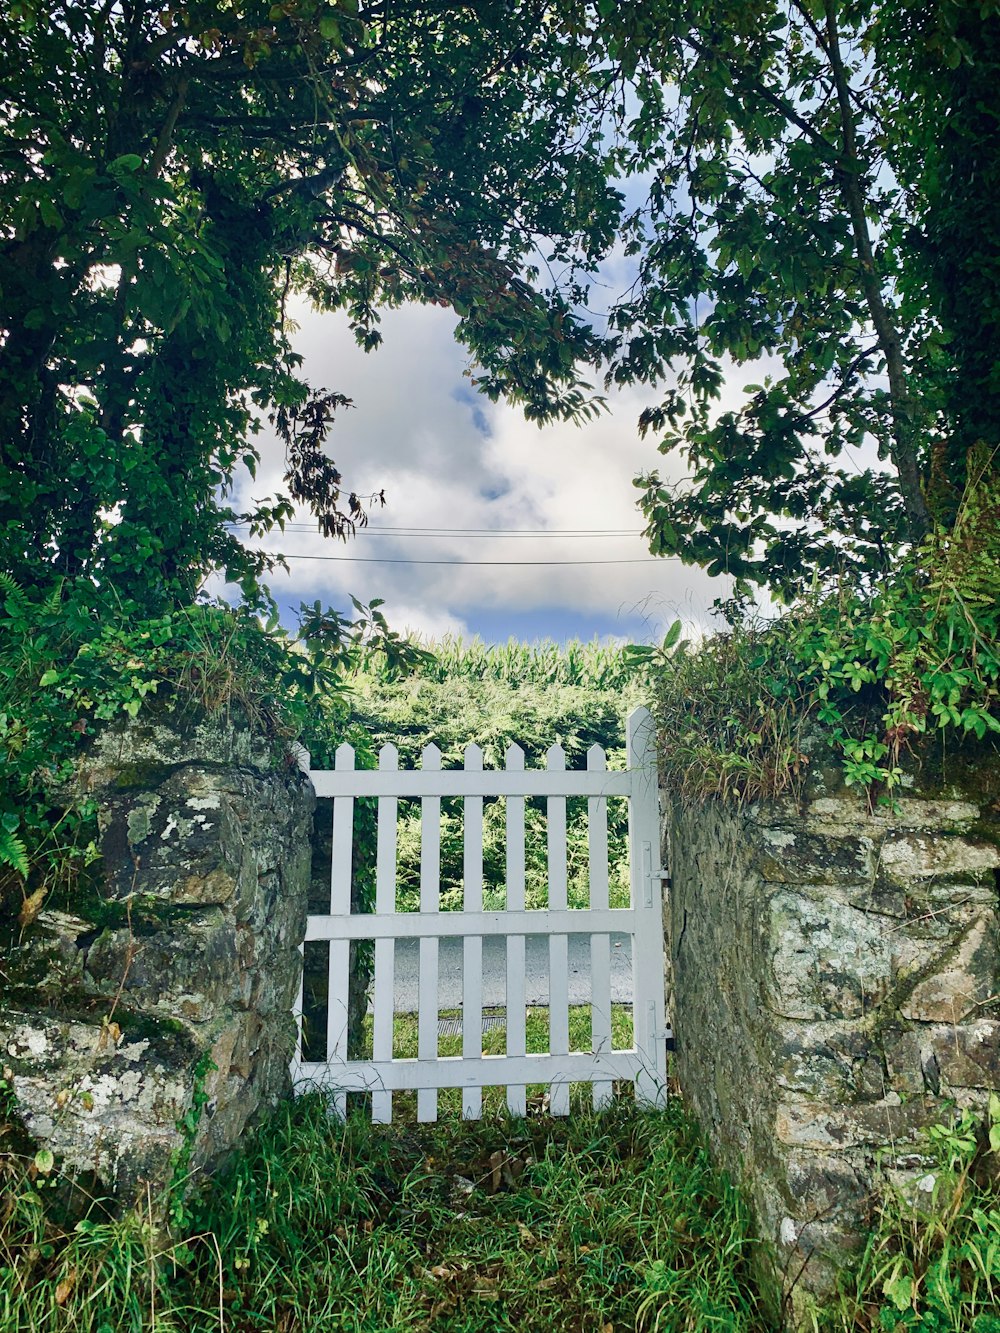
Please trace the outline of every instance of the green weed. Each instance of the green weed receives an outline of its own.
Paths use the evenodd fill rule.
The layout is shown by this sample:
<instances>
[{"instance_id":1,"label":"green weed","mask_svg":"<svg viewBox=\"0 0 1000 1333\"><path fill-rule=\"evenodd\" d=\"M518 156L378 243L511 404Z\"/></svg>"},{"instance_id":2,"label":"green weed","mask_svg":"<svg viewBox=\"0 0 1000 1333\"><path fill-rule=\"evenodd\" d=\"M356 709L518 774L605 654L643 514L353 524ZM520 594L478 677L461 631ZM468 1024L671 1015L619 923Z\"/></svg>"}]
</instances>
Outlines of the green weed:
<instances>
[{"instance_id":1,"label":"green weed","mask_svg":"<svg viewBox=\"0 0 1000 1333\"><path fill-rule=\"evenodd\" d=\"M714 636L695 649L680 640L680 625L673 626L661 649L633 648L628 655L651 670L660 732L660 772L670 787L689 799L712 795L756 800L797 788L810 761L822 760L809 745L809 735L822 737L838 760L847 784L890 792L902 781L901 755L927 735L998 744L1000 726L1000 501L985 459L973 474L952 529L934 533L899 564L892 578L865 596L848 587L800 600L776 621L755 624L739 620L729 633Z\"/></svg>"},{"instance_id":2,"label":"green weed","mask_svg":"<svg viewBox=\"0 0 1000 1333\"><path fill-rule=\"evenodd\" d=\"M931 1126L925 1134L923 1163L905 1187L884 1181L877 1220L856 1270L839 1299L816 1316L816 1327L824 1333L868 1332L893 1333L919 1329L923 1333L1000 1333L1000 1095L990 1096L988 1126L982 1127L970 1111L959 1112L953 1125Z\"/></svg>"},{"instance_id":3,"label":"green weed","mask_svg":"<svg viewBox=\"0 0 1000 1333\"><path fill-rule=\"evenodd\" d=\"M539 1117L376 1129L360 1116L337 1122L318 1095L285 1106L250 1140L229 1171L190 1201L187 1235L167 1242L139 1217L117 1222L88 1215L74 1223L48 1202L59 1193L24 1177L0 1233L0 1321L5 1333L147 1332L379 1333L398 1328L456 1333L534 1330L595 1333L633 1328L763 1333L769 1326L748 1275L749 1221L737 1195L713 1167L696 1132L676 1103L659 1113L639 1113L623 1099L600 1117L580 1113L566 1122Z\"/></svg>"}]
</instances>

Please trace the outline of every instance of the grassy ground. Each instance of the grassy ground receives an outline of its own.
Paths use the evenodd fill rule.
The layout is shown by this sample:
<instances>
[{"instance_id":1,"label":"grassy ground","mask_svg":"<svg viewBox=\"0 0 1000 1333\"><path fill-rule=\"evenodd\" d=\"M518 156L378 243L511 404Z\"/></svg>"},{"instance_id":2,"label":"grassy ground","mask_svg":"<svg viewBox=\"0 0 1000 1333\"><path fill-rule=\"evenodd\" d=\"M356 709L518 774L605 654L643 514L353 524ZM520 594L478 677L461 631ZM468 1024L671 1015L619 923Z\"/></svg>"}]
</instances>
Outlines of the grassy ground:
<instances>
[{"instance_id":1,"label":"grassy ground","mask_svg":"<svg viewBox=\"0 0 1000 1333\"><path fill-rule=\"evenodd\" d=\"M144 1330L376 1333L399 1328L457 1333L534 1330L598 1333L629 1329L761 1331L768 1329L748 1274L748 1222L738 1197L712 1167L698 1137L675 1103L662 1113L640 1114L624 1099L600 1118L582 1111L565 1122L544 1117L376 1129L356 1115L343 1125L330 1118L320 1097L310 1095L281 1110L225 1175L188 1203L180 1230L185 1240L167 1245L148 1224L74 1216L42 1177L23 1179L0 1236L0 1327L7 1333L138 1333Z\"/></svg>"},{"instance_id":2,"label":"grassy ground","mask_svg":"<svg viewBox=\"0 0 1000 1333\"><path fill-rule=\"evenodd\" d=\"M416 1014L397 1014L394 1019L393 1052L395 1058L416 1058L418 1051L418 1023ZM528 1053L543 1053L549 1049L549 1010L544 1007L529 1007L526 1012L526 1049ZM591 1010L589 1005L569 1006L569 1050L575 1052L592 1050ZM612 1050L631 1049L633 1037L631 1006L616 1004L611 1009ZM506 1030L501 1019L492 1026L485 1026L482 1036L483 1055L500 1055L506 1051ZM459 1117L461 1113L462 1095L460 1089L446 1089L438 1092L439 1115ZM438 1055L446 1057L462 1055L462 1037L460 1032L441 1032L438 1038ZM486 1116L504 1114L505 1088L484 1088L483 1109ZM415 1119L416 1093L395 1093L393 1100L395 1117L411 1121ZM542 1085L529 1085L527 1092L529 1104L539 1109L545 1105L547 1089ZM363 1059L372 1055L372 1016L367 1015L362 1034ZM444 1021L461 1019L461 1010L441 1010L438 1016ZM578 1093L582 1105L586 1100L587 1090L582 1086L572 1085L572 1091ZM504 1011L486 1009L486 1016L501 1016Z\"/></svg>"},{"instance_id":3,"label":"grassy ground","mask_svg":"<svg viewBox=\"0 0 1000 1333\"><path fill-rule=\"evenodd\" d=\"M656 1333L773 1333L749 1271L755 1243L740 1199L713 1167L697 1134L675 1100L662 1112L641 1114L623 1098L599 1118L578 1104L567 1122L538 1117L373 1128L362 1115L333 1120L320 1096L309 1096L285 1106L247 1142L228 1170L175 1211L172 1237L152 1218L111 1219L79 1190L72 1193L47 1161L18 1159L9 1133L0 1156L0 1329L5 1333L380 1333L405 1327L417 1333ZM936 1184L915 1209L889 1191L855 1276L847 1276L842 1296L816 1315L816 1333L1000 1333L1000 1187L992 1154L968 1114L927 1141Z\"/></svg>"},{"instance_id":4,"label":"grassy ground","mask_svg":"<svg viewBox=\"0 0 1000 1333\"><path fill-rule=\"evenodd\" d=\"M183 1201L175 1197L141 1215L115 1221L79 1188L71 1189L43 1154L33 1158L13 1127L0 1127L0 1333L380 1333L405 1328L420 1333L774 1333L750 1272L755 1243L741 1198L713 1166L700 1137L675 1099L658 1113L640 1113L626 1095L595 1116L583 1086L574 1088L570 1119L505 1117L500 1090L493 1090L484 1120L463 1123L444 1094L439 1125L414 1124L412 1101L397 1095L391 1127L373 1127L362 1110L339 1122L318 1094L287 1104L247 1141L226 1172ZM916 1210L890 1191L856 1273L837 1300L816 1316L816 1333L1000 1333L1000 1181L993 1152L966 1112L954 1128L931 1131L926 1148L936 1184ZM416 1053L416 1020L403 1016L396 1023L396 1054ZM533 1010L528 1025L528 1049L546 1049L547 1012ZM590 1012L582 1006L571 1014L571 1045L587 1048ZM629 1010L618 1006L613 1019L616 1047L631 1041ZM502 1027L484 1033L486 1050L503 1050ZM456 1053L460 1037L440 1036L441 1054ZM990 1111L1000 1148L1000 1099ZM170 1212L171 1233L158 1220Z\"/></svg>"}]
</instances>

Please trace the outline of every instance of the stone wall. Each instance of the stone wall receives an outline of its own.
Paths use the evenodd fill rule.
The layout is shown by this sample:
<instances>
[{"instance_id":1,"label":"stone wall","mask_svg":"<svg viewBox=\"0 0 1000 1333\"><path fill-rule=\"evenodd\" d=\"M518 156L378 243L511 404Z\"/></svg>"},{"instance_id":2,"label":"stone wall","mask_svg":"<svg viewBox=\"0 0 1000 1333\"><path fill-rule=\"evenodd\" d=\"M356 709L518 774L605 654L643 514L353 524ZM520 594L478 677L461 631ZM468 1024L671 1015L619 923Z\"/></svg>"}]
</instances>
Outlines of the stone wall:
<instances>
[{"instance_id":1,"label":"stone wall","mask_svg":"<svg viewBox=\"0 0 1000 1333\"><path fill-rule=\"evenodd\" d=\"M745 1186L764 1242L762 1266L780 1281L791 1323L800 1321L813 1293L826 1292L865 1228L879 1169L903 1185L923 1178L919 1129L950 1118L952 1105L985 1111L988 1090L1000 1086L1000 753L986 747L960 761L916 766L892 812L870 813L864 795L842 787L835 773L814 774L802 803L784 800L742 809L714 801L687 807L666 798L671 881L668 928L677 1071L683 1093L723 1162Z\"/></svg>"},{"instance_id":2,"label":"stone wall","mask_svg":"<svg viewBox=\"0 0 1000 1333\"><path fill-rule=\"evenodd\" d=\"M79 1171L92 1172L127 1203L139 1191L219 1160L259 1110L287 1094L294 1037L292 1010L298 986L309 879L313 789L295 765L237 723L200 721L182 729L137 724L99 739L81 768L78 782L98 802L102 867L92 886L56 911L47 904L33 923L13 940L0 1016L0 1055L16 1112L32 1136Z\"/></svg>"}]
</instances>

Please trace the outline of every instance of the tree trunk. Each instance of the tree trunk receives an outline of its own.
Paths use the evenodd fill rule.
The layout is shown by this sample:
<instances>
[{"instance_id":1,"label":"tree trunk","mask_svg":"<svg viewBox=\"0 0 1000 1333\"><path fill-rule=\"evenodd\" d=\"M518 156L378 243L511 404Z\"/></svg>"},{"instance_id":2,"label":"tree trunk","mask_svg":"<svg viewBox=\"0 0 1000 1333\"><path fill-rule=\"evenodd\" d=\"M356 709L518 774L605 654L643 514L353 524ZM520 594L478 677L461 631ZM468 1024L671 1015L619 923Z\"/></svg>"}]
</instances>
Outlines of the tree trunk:
<instances>
[{"instance_id":1,"label":"tree trunk","mask_svg":"<svg viewBox=\"0 0 1000 1333\"><path fill-rule=\"evenodd\" d=\"M849 85L840 49L836 9L837 0L825 0L827 52L836 86L843 144L842 160L835 169L849 215L861 272L862 287L878 342L885 359L893 417L891 457L897 471L911 543L918 544L931 530L931 518L922 488L918 452L919 420L908 388L900 334L893 316L883 297L882 284L869 233L865 197L861 184L862 166L858 152L854 118Z\"/></svg>"}]
</instances>

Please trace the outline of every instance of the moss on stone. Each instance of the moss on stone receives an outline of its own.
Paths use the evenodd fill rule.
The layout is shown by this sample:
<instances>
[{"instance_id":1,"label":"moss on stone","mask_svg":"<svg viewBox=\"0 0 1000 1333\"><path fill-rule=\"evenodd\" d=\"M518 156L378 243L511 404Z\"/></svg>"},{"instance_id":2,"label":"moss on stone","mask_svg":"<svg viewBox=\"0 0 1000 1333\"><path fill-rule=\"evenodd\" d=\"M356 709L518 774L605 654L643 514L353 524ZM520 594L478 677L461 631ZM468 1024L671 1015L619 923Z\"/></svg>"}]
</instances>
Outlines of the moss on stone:
<instances>
[{"instance_id":1,"label":"moss on stone","mask_svg":"<svg viewBox=\"0 0 1000 1333\"><path fill-rule=\"evenodd\" d=\"M122 765L117 771L111 783L111 787L116 790L127 790L134 789L149 790L154 789L167 779L171 770L169 765L150 760L142 761L137 760L130 763Z\"/></svg>"},{"instance_id":2,"label":"moss on stone","mask_svg":"<svg viewBox=\"0 0 1000 1333\"><path fill-rule=\"evenodd\" d=\"M968 837L987 843L994 846L1000 847L1000 818L996 819L982 819L976 822L970 827Z\"/></svg>"},{"instance_id":3,"label":"moss on stone","mask_svg":"<svg viewBox=\"0 0 1000 1333\"><path fill-rule=\"evenodd\" d=\"M985 806L1000 801L1000 743L994 738L979 740L939 732L925 738L914 750L912 761L905 766L914 775L917 792L922 795L946 794L957 791Z\"/></svg>"}]
</instances>

